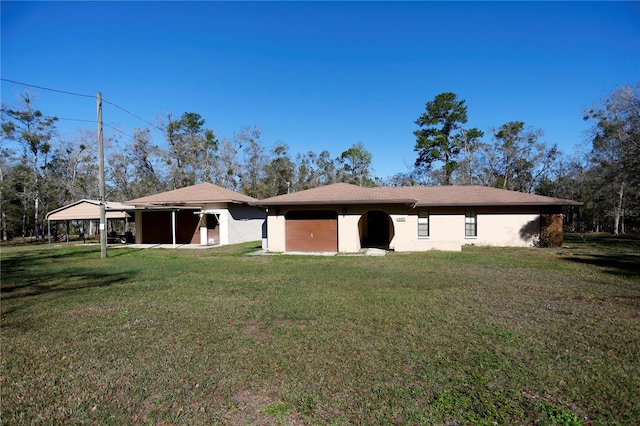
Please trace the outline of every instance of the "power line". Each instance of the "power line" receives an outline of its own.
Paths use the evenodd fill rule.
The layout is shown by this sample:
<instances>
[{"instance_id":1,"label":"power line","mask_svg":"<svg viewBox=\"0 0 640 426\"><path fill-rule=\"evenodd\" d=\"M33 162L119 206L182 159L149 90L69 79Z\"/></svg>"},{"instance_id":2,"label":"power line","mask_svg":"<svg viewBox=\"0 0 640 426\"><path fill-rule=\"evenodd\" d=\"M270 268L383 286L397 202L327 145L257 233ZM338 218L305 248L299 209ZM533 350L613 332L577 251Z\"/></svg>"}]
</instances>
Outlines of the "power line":
<instances>
[{"instance_id":1,"label":"power line","mask_svg":"<svg viewBox=\"0 0 640 426\"><path fill-rule=\"evenodd\" d=\"M96 95L90 95L56 89L45 87L4 78L0 78L0 80L11 83L39 89L49 91L65 94L76 96L91 98L96 98ZM155 124L150 122L135 114L109 100L104 100L104 102L113 106L132 116L157 129L161 131L165 131L161 127ZM78 121L83 121L81 120L75 120Z\"/></svg>"},{"instance_id":2,"label":"power line","mask_svg":"<svg viewBox=\"0 0 640 426\"><path fill-rule=\"evenodd\" d=\"M136 118L152 126L161 131L165 131L162 128L146 120L127 110L108 100L104 100L104 102L113 106Z\"/></svg>"},{"instance_id":3,"label":"power line","mask_svg":"<svg viewBox=\"0 0 640 426\"><path fill-rule=\"evenodd\" d=\"M119 129L112 125L108 123L103 123L104 125L109 127L114 130L132 139L134 139L134 137Z\"/></svg>"},{"instance_id":4,"label":"power line","mask_svg":"<svg viewBox=\"0 0 640 426\"><path fill-rule=\"evenodd\" d=\"M92 123L96 123L96 120L79 119L69 118L60 117L50 116L45 116L42 118L47 118L59 120L68 121L83 122Z\"/></svg>"},{"instance_id":5,"label":"power line","mask_svg":"<svg viewBox=\"0 0 640 426\"><path fill-rule=\"evenodd\" d=\"M95 124L98 122L95 120L80 119L70 118L61 117L47 116L43 116L43 118L47 118L67 121L82 122L91 123ZM102 123L106 126L132 139L134 137L111 124L109 123Z\"/></svg>"},{"instance_id":6,"label":"power line","mask_svg":"<svg viewBox=\"0 0 640 426\"><path fill-rule=\"evenodd\" d=\"M55 92L71 95L90 98L95 98L95 95L90 95L72 92L49 88L31 84L16 81L4 78L1 78L1 80L11 83L39 89L44 90Z\"/></svg>"}]
</instances>

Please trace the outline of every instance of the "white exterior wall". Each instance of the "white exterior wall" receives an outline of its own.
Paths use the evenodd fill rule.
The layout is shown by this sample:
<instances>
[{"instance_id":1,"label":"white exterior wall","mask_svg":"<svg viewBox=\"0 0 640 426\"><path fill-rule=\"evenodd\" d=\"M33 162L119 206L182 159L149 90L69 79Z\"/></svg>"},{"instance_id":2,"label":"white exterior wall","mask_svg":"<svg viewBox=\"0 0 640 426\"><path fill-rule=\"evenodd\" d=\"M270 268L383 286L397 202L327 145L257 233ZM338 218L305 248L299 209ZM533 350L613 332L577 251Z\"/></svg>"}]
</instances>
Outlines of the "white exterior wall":
<instances>
[{"instance_id":1,"label":"white exterior wall","mask_svg":"<svg viewBox=\"0 0 640 426\"><path fill-rule=\"evenodd\" d=\"M208 214L214 214L218 217L219 235L219 245L233 244L251 241L259 241L262 237L262 228L263 224L266 219L266 213L262 210L249 206L220 203L218 204L209 204L202 207L202 212ZM201 244L207 244L206 237L206 232L201 232ZM202 240L204 234L204 242Z\"/></svg>"},{"instance_id":2,"label":"white exterior wall","mask_svg":"<svg viewBox=\"0 0 640 426\"><path fill-rule=\"evenodd\" d=\"M229 210L227 236L228 243L233 244L251 241L260 241L262 237L262 228L263 224L266 219L266 212L255 207L236 205L230 205Z\"/></svg>"},{"instance_id":3,"label":"white exterior wall","mask_svg":"<svg viewBox=\"0 0 640 426\"><path fill-rule=\"evenodd\" d=\"M335 210L338 214L338 251L346 253L357 252L361 249L358 223L364 213L370 210L381 210L389 213L393 226L392 237L389 248L401 252L436 250L461 251L464 245L509 246L525 247L533 245L533 240L539 232L539 212L537 208L506 207L501 210L484 208L468 209L477 211L477 237L465 237L465 208L422 208L408 209L401 206L351 206L343 214L343 206L318 206L316 210ZM279 252L286 252L285 214L289 210L284 207L279 209L279 214L275 215L275 208L270 206L268 218L268 251ZM418 210L427 210L429 214L429 237L418 238Z\"/></svg>"}]
</instances>

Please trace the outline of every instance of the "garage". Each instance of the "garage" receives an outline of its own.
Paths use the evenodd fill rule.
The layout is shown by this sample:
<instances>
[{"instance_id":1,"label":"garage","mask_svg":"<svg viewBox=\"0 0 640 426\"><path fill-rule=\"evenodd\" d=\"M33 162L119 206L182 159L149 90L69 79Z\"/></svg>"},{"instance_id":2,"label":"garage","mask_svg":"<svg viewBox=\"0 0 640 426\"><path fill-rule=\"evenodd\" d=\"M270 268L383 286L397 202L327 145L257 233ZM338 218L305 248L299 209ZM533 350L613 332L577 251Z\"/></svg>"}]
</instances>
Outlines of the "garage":
<instances>
[{"instance_id":1,"label":"garage","mask_svg":"<svg viewBox=\"0 0 640 426\"><path fill-rule=\"evenodd\" d=\"M286 251L292 251L317 252L323 251L338 252L338 217L337 212L330 210L315 210L311 211L299 210L288 211L285 217L286 247Z\"/></svg>"}]
</instances>

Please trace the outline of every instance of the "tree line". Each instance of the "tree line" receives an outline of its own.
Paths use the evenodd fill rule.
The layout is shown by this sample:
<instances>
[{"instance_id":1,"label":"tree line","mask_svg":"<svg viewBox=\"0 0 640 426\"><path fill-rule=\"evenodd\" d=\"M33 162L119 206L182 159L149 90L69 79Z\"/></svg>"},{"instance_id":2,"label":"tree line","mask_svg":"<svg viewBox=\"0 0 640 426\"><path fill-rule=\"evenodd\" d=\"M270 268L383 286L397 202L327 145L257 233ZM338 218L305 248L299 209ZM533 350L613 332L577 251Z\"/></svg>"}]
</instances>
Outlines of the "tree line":
<instances>
[{"instance_id":1,"label":"tree line","mask_svg":"<svg viewBox=\"0 0 640 426\"><path fill-rule=\"evenodd\" d=\"M582 201L585 206L569 211L566 222L575 231L633 232L640 230L640 147L640 83L617 89L594 106L585 110L584 118L590 123L589 150L568 155L543 140L543 131L514 120L484 131L468 126L468 111L464 100L450 92L441 93L425 104L425 110L415 121L415 162L407 171L384 177L373 176L372 155L362 142L355 143L336 156L326 150L292 153L286 143L269 144L262 140L259 126L246 126L230 137L219 135L205 125L205 119L195 112L186 112L178 117L169 115L161 120L162 140L153 140L150 128L133 129L130 136L106 139L106 198L110 201L123 201L203 182L210 182L260 199L338 182L347 182L362 186L481 185ZM25 93L17 106L2 105L0 152L0 230L3 240L17 236L44 238L44 214L78 199L99 199L97 144L96 132L85 130L72 137L61 137L56 130L57 118L38 111L31 94Z\"/></svg>"}]
</instances>

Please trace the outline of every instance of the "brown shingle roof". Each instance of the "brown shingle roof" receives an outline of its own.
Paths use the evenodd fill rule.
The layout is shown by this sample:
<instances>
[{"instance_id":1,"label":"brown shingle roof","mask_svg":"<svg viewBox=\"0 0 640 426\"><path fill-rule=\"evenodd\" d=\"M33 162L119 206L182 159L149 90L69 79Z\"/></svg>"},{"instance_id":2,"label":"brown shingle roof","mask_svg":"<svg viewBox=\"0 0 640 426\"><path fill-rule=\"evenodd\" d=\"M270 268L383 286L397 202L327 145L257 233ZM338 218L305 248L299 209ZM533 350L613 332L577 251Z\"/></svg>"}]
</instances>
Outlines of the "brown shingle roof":
<instances>
[{"instance_id":1,"label":"brown shingle roof","mask_svg":"<svg viewBox=\"0 0 640 426\"><path fill-rule=\"evenodd\" d=\"M582 205L575 201L524 193L488 187L476 186L405 187L388 187L366 188L344 183L339 183L278 196L262 200L253 204L263 206L288 205L364 204L409 204L419 206L479 206L516 205Z\"/></svg>"},{"instance_id":2,"label":"brown shingle roof","mask_svg":"<svg viewBox=\"0 0 640 426\"><path fill-rule=\"evenodd\" d=\"M225 203L246 204L258 202L255 198L227 189L211 183L203 183L191 186L156 194L127 201L126 204L138 206L159 206L192 205L201 205L209 203Z\"/></svg>"},{"instance_id":3,"label":"brown shingle roof","mask_svg":"<svg viewBox=\"0 0 640 426\"><path fill-rule=\"evenodd\" d=\"M373 190L382 188L367 188L345 183L334 184L278 196L259 201L256 205L283 205L326 204L333 204L337 203L342 204L383 203L414 203L414 199L401 196L395 196L395 194L378 191Z\"/></svg>"}]
</instances>

